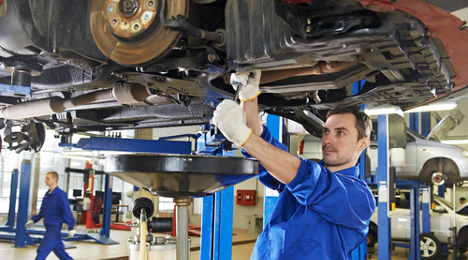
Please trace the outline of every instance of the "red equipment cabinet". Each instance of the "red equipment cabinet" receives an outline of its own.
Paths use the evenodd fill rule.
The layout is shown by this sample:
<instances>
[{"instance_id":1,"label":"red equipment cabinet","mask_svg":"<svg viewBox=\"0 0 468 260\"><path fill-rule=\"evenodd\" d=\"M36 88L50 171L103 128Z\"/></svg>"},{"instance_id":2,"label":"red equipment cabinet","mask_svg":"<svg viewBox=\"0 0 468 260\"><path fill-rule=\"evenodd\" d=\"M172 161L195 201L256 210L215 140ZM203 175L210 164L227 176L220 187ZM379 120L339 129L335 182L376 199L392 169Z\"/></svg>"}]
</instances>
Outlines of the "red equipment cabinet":
<instances>
[{"instance_id":1,"label":"red equipment cabinet","mask_svg":"<svg viewBox=\"0 0 468 260\"><path fill-rule=\"evenodd\" d=\"M237 205L256 205L256 190L237 190Z\"/></svg>"}]
</instances>

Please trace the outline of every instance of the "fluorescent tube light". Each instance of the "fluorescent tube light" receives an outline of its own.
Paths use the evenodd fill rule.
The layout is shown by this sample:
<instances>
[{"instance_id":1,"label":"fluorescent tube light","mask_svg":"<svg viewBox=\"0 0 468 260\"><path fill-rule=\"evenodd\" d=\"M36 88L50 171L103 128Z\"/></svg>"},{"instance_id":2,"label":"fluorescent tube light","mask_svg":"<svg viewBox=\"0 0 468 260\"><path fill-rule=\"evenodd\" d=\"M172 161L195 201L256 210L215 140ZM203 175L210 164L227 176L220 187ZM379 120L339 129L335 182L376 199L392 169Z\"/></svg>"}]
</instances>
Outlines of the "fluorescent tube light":
<instances>
[{"instance_id":1,"label":"fluorescent tube light","mask_svg":"<svg viewBox=\"0 0 468 260\"><path fill-rule=\"evenodd\" d=\"M435 103L423 106L422 106L405 111L404 113L422 112L437 111L452 110L457 107L457 103L453 101L447 101L443 102ZM366 108L365 110L366 114L370 115L389 114L395 114L395 113L399 114L403 117L403 113L402 111L399 107L395 106L391 106L385 105L387 106L381 106L370 108Z\"/></svg>"},{"instance_id":2,"label":"fluorescent tube light","mask_svg":"<svg viewBox=\"0 0 468 260\"><path fill-rule=\"evenodd\" d=\"M368 115L370 116L373 115L392 114L398 114L402 116L403 116L403 112L400 107L396 106L378 106L380 107L367 108L363 111Z\"/></svg>"},{"instance_id":3,"label":"fluorescent tube light","mask_svg":"<svg viewBox=\"0 0 468 260\"><path fill-rule=\"evenodd\" d=\"M422 106L405 111L405 113L422 112L438 111L451 110L455 109L457 107L457 103L452 101L448 101L446 102L441 102L428 105Z\"/></svg>"}]
</instances>

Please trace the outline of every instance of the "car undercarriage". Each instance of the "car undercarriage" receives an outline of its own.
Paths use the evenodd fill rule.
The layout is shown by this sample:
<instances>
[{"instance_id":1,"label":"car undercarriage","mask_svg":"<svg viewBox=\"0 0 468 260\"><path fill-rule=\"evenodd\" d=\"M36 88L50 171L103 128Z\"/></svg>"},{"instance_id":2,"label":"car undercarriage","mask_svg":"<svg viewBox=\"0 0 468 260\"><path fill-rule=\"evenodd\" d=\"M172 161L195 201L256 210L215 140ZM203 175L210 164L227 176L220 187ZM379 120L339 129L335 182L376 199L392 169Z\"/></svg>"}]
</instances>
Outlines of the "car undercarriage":
<instances>
[{"instance_id":1,"label":"car undercarriage","mask_svg":"<svg viewBox=\"0 0 468 260\"><path fill-rule=\"evenodd\" d=\"M404 110L433 101L464 94L468 78L461 73L468 64L463 56L466 47L459 43L468 38L464 22L450 13L468 5L455 1L445 2L434 0L375 1L329 0L304 1L246 0L116 0L56 1L0 0L0 59L2 67L0 74L0 116L3 120L3 138L15 152L29 149L38 151L43 143L44 125L56 130L57 136L68 136L78 132L209 124L213 112L217 104L227 98L232 99L235 93L229 82L229 73L253 69L262 69L260 110L296 121L312 134L320 136L322 120L329 109L338 105L378 105L388 104L399 106ZM362 82L359 92L353 93L352 83ZM20 132L12 130L16 125L22 128Z\"/></svg>"}]
</instances>

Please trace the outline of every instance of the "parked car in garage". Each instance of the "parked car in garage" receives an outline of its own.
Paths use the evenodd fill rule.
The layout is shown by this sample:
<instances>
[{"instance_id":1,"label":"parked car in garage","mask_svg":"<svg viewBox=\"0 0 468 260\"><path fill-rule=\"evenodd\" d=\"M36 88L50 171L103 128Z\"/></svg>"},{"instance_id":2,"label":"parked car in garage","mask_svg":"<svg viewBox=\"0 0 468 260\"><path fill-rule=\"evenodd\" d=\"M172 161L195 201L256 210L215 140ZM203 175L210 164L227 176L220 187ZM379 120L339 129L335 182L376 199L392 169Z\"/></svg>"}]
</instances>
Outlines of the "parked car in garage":
<instances>
[{"instance_id":1,"label":"parked car in garage","mask_svg":"<svg viewBox=\"0 0 468 260\"><path fill-rule=\"evenodd\" d=\"M406 134L405 165L401 168L396 168L396 174L398 178L418 180L424 183L432 183L432 174L436 172L440 172L446 175L453 183L468 178L468 151L460 147L441 143L433 140L426 140L426 138L413 130L406 128ZM302 149L301 157L306 158L322 158L321 143L320 139L311 135L306 135L301 143ZM377 128L375 124L371 136L371 142L367 150L371 164L371 173L374 174L378 165L378 153Z\"/></svg>"},{"instance_id":2,"label":"parked car in garage","mask_svg":"<svg viewBox=\"0 0 468 260\"><path fill-rule=\"evenodd\" d=\"M223 99L236 96L228 80L231 72L255 69L262 70L260 109L299 122L312 134L319 135L322 129L315 119L324 119L326 111L337 105L359 105L364 103L373 106L391 103L404 110L437 100L460 96L468 83L467 45L468 33L460 10L468 6L468 2L455 0L388 1L350 0L257 0L110 0L54 1L0 0L0 107L0 117L6 119L3 135L6 146L17 152L41 149L44 137L44 125L56 131L56 135L66 137L78 132L209 124L215 106ZM369 78L354 94L350 89L351 83Z\"/></svg>"},{"instance_id":3,"label":"parked car in garage","mask_svg":"<svg viewBox=\"0 0 468 260\"><path fill-rule=\"evenodd\" d=\"M423 259L430 260L439 259L442 252L441 244L453 244L453 234L450 228L453 227L453 218L454 214L452 204L443 198L434 194L433 201L435 205L433 210L430 210L431 233L426 233L421 235L421 241L424 246L421 251ZM396 199L396 209L392 212L391 223L391 235L392 241L401 241L408 242L411 238L411 224L410 213L409 192L398 192ZM457 243L459 250L462 244L466 246L468 239L468 216L456 214ZM370 221L370 227L368 243L371 247L377 242L378 222L378 205Z\"/></svg>"}]
</instances>

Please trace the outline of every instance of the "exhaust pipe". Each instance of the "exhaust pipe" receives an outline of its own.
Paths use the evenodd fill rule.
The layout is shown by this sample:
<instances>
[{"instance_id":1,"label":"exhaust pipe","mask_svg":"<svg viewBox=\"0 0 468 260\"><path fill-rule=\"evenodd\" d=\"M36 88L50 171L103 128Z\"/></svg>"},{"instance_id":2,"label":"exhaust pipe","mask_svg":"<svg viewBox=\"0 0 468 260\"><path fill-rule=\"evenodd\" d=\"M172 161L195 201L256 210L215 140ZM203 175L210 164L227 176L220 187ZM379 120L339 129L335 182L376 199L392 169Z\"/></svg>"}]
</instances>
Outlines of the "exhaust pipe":
<instances>
[{"instance_id":1,"label":"exhaust pipe","mask_svg":"<svg viewBox=\"0 0 468 260\"><path fill-rule=\"evenodd\" d=\"M11 120L16 120L43 116L60 113L68 109L82 105L88 104L96 101L113 99L123 104L130 105L135 105L140 103L150 96L145 86L139 85L132 85L126 84L121 86L106 90L96 91L72 98L68 99L63 99L59 97L54 97L46 99L36 100L24 102L13 106L6 107L0 110L0 118L3 118Z\"/></svg>"},{"instance_id":2,"label":"exhaust pipe","mask_svg":"<svg viewBox=\"0 0 468 260\"><path fill-rule=\"evenodd\" d=\"M262 76L260 80L260 85L294 77L300 76L319 75L323 75L338 72L352 67L360 63L354 62L334 61L330 62L320 61L311 67L298 68L278 70L268 70L262 71ZM226 84L230 84L230 74L224 74L223 79Z\"/></svg>"}]
</instances>

